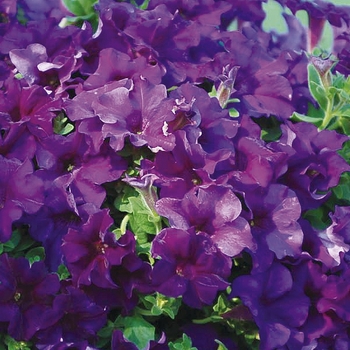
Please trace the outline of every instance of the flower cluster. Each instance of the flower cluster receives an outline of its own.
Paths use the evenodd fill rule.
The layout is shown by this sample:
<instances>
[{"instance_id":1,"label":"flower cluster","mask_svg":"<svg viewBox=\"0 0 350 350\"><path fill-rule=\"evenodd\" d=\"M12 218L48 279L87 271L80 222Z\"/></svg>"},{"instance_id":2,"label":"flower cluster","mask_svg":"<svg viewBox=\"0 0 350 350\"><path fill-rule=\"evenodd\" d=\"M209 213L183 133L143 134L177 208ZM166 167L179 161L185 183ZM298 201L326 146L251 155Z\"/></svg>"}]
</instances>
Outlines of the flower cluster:
<instances>
[{"instance_id":1,"label":"flower cluster","mask_svg":"<svg viewBox=\"0 0 350 350\"><path fill-rule=\"evenodd\" d=\"M268 9L265 1L192 0L146 1L81 0L75 1L6 0L0 4L0 302L0 342L30 346L34 349L239 349L343 349L350 346L350 255L350 189L345 180L350 168L348 109L342 102L350 86L347 75L350 70L350 7L338 7L322 1L272 1L279 9L289 32L267 31L264 25ZM325 22L334 27L333 55L338 55L333 87L331 72L335 62L328 58L309 59L320 43ZM309 27L304 27L295 15L300 10L308 11Z\"/></svg>"}]
</instances>

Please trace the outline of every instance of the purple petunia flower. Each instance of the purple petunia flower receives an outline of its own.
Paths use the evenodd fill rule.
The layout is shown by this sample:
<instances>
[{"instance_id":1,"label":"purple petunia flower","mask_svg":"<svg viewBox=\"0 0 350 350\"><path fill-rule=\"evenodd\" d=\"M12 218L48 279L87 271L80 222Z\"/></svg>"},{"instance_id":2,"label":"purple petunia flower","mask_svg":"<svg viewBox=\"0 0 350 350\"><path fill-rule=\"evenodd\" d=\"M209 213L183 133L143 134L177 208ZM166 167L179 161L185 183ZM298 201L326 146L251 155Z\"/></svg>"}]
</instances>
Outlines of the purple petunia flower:
<instances>
[{"instance_id":1,"label":"purple petunia flower","mask_svg":"<svg viewBox=\"0 0 350 350\"><path fill-rule=\"evenodd\" d=\"M1 311L0 318L0 322L5 322L7 325L8 334L16 340L29 340L34 336L36 332L47 327L49 322L48 316L58 317L60 311L52 312L52 306L55 296L58 292L60 287L58 276L57 274L48 274L43 262L36 262L30 266L29 261L23 257L19 258L12 258L3 253L0 257L0 305Z\"/></svg>"},{"instance_id":2,"label":"purple petunia flower","mask_svg":"<svg viewBox=\"0 0 350 350\"><path fill-rule=\"evenodd\" d=\"M65 188L69 188L78 204L85 203L91 203L99 208L105 198L105 190L101 185L106 182L110 182L118 179L122 174L126 168L126 162L111 149L107 143L102 144L98 154L90 153L86 135L74 132L66 136L58 135L53 135L45 139L39 144L36 154L37 163L42 169L42 177L48 182L52 181L58 177L63 176L66 182Z\"/></svg>"},{"instance_id":3,"label":"purple petunia flower","mask_svg":"<svg viewBox=\"0 0 350 350\"><path fill-rule=\"evenodd\" d=\"M116 239L115 235L107 229L112 225L113 221L109 214L108 210L105 209L91 215L87 222L78 231L73 229L69 229L63 240L62 249L64 255L67 262L67 266L72 276L73 283L78 286L94 284L102 288L117 288L117 286L111 278L110 271L112 265L119 265L123 257L127 255L133 246L133 241L130 237L131 233L126 233L120 243Z\"/></svg>"},{"instance_id":4,"label":"purple petunia flower","mask_svg":"<svg viewBox=\"0 0 350 350\"><path fill-rule=\"evenodd\" d=\"M313 124L301 122L296 124L288 123L281 126L283 133L281 139L277 142L271 143L270 147L277 150L286 152L289 156L287 161L288 167L287 171L277 181L290 187L297 195L303 210L315 208L326 200L330 193L330 188L338 184L341 174L345 171L350 170L350 166L346 162L336 151L342 148L342 144L349 138L347 136L339 134L333 130L323 130L319 132Z\"/></svg>"},{"instance_id":5,"label":"purple petunia flower","mask_svg":"<svg viewBox=\"0 0 350 350\"><path fill-rule=\"evenodd\" d=\"M12 223L21 218L23 212L30 214L36 213L43 204L43 183L33 172L33 165L27 158L23 163L16 159L7 159L0 155L0 241L5 242L10 239L12 230Z\"/></svg>"},{"instance_id":6,"label":"purple petunia flower","mask_svg":"<svg viewBox=\"0 0 350 350\"><path fill-rule=\"evenodd\" d=\"M295 193L287 187L279 184L272 184L266 190L259 189L245 193L245 202L250 211L247 217L251 225L251 231L253 236L258 243L259 250L255 256L258 260L265 257L266 253L259 253L260 249L268 249L276 254L277 258L281 259L286 256L297 257L301 252L301 247L303 240L303 232L298 222L301 214L300 204Z\"/></svg>"},{"instance_id":7,"label":"purple petunia flower","mask_svg":"<svg viewBox=\"0 0 350 350\"><path fill-rule=\"evenodd\" d=\"M97 339L97 332L105 325L107 318L107 313L105 309L97 305L81 290L69 285L63 285L61 293L55 299L52 306L52 317L46 321L48 326L36 334L37 344L58 344L61 342L74 342L87 341L93 344Z\"/></svg>"},{"instance_id":8,"label":"purple petunia flower","mask_svg":"<svg viewBox=\"0 0 350 350\"><path fill-rule=\"evenodd\" d=\"M303 291L303 286L294 280L289 270L285 266L275 261L265 272L241 276L233 281L231 296L239 296L244 305L248 306L259 328L260 341L260 349L265 350L276 349L286 344L295 333L299 327L303 325L308 315L310 300L305 295ZM285 311L289 309L294 311L290 312Z\"/></svg>"},{"instance_id":9,"label":"purple petunia flower","mask_svg":"<svg viewBox=\"0 0 350 350\"><path fill-rule=\"evenodd\" d=\"M123 87L102 94L92 106L95 112L103 123L102 132L103 136L111 138L110 143L111 147L117 151L122 149L124 145L124 139L128 136L132 144L138 147L146 145L154 152L158 152L159 150L168 151L174 148L174 136L164 130L165 123L175 118L172 112L173 103L172 99L167 99L166 87L160 84L156 85L151 84L145 77L141 76L138 78L134 78L130 89Z\"/></svg>"},{"instance_id":10,"label":"purple petunia flower","mask_svg":"<svg viewBox=\"0 0 350 350\"><path fill-rule=\"evenodd\" d=\"M157 176L155 184L160 187L160 197L182 198L190 189L199 186L206 186L215 183L215 180L211 178L211 174L213 174L218 163L228 158L231 154L231 150L220 150L211 154L204 151L198 143L191 143L188 139L185 130L178 130L175 134L175 148L170 152L164 152L160 151L156 155L153 163L147 160L142 163L142 174L153 174Z\"/></svg>"},{"instance_id":11,"label":"purple petunia flower","mask_svg":"<svg viewBox=\"0 0 350 350\"><path fill-rule=\"evenodd\" d=\"M70 228L78 230L82 224L86 222L90 215L100 210L90 203L77 206L73 194L65 189L69 184L64 181L64 177L57 177L54 181L49 183L49 187L46 191L44 204L37 213L30 215L24 215L21 222L29 225L29 232L32 238L42 243L45 250L45 262L49 270L55 272L59 265L63 263L63 254L61 248L63 238Z\"/></svg>"},{"instance_id":12,"label":"purple petunia flower","mask_svg":"<svg viewBox=\"0 0 350 350\"><path fill-rule=\"evenodd\" d=\"M152 280L156 290L164 295L174 297L182 296L185 303L190 306L196 308L200 308L206 304L211 304L219 290L225 289L228 285L225 279L230 274L231 260L219 251L217 247L207 234L203 233L197 233L193 230L184 230L172 228L168 228L162 230L153 241L151 251L154 257L162 258L155 265L152 274Z\"/></svg>"},{"instance_id":13,"label":"purple petunia flower","mask_svg":"<svg viewBox=\"0 0 350 350\"><path fill-rule=\"evenodd\" d=\"M193 227L198 231L207 233L223 253L231 257L239 254L245 248L254 249L254 245L250 231L250 227L248 223L244 218L240 216L242 207L240 201L230 189L222 186L211 185L207 187L193 189L186 193L183 199L167 198L160 199L156 204L156 209L160 215L168 218L171 226L179 229L186 230Z\"/></svg>"}]
</instances>

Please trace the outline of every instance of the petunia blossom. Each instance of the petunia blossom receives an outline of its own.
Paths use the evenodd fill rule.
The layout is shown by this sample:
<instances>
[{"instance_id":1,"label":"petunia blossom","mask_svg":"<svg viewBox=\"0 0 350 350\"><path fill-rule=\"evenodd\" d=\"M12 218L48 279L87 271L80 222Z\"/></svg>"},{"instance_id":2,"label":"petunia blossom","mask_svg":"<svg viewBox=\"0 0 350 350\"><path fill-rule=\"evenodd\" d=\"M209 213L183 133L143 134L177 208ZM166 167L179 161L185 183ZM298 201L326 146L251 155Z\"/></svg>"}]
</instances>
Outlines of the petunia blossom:
<instances>
[{"instance_id":1,"label":"petunia blossom","mask_svg":"<svg viewBox=\"0 0 350 350\"><path fill-rule=\"evenodd\" d=\"M206 304L211 304L216 296L217 292L226 288L228 284L225 279L229 276L232 262L228 257L221 253L209 236L204 233L197 233L193 230L184 230L172 228L165 228L153 240L151 249L152 255L156 258L162 258L155 265L152 274L152 280L156 290L161 293L167 296L174 297L182 296L184 303L195 308L200 308Z\"/></svg>"}]
</instances>

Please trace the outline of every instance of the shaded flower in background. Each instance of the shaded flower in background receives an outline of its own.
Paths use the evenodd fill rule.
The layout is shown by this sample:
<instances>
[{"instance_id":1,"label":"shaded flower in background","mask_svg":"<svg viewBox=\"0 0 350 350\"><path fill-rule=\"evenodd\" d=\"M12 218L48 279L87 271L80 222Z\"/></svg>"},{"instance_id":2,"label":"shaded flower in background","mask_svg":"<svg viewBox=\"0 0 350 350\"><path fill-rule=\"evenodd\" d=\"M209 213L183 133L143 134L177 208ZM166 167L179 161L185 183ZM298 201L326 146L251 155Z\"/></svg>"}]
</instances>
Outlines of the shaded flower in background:
<instances>
[{"instance_id":1,"label":"shaded flower in background","mask_svg":"<svg viewBox=\"0 0 350 350\"><path fill-rule=\"evenodd\" d=\"M43 262L36 262L31 266L28 260L23 257L17 258L12 258L3 253L0 257L0 304L1 310L0 321L7 323L8 334L17 340L29 340L34 336L36 332L49 326L51 317L59 317L60 310L53 311L52 306L56 295L60 288L60 284L57 274L48 274Z\"/></svg>"},{"instance_id":2,"label":"shaded flower in background","mask_svg":"<svg viewBox=\"0 0 350 350\"><path fill-rule=\"evenodd\" d=\"M61 292L55 299L53 303L50 318L47 322L50 325L37 333L36 336L38 344L58 344L61 342L77 342L86 340L93 344L97 339L97 331L106 323L107 315L106 310L92 302L92 300L81 290L69 285L62 285Z\"/></svg>"}]
</instances>

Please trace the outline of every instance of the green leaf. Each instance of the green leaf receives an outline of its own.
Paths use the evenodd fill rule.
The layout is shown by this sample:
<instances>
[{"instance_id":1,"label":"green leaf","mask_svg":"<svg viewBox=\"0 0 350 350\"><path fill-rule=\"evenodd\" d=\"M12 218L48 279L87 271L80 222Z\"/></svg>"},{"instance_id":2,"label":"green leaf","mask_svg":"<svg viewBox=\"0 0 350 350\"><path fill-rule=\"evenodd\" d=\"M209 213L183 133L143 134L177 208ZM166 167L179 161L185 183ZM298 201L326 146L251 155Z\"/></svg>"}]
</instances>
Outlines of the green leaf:
<instances>
[{"instance_id":1,"label":"green leaf","mask_svg":"<svg viewBox=\"0 0 350 350\"><path fill-rule=\"evenodd\" d=\"M306 211L303 215L304 219L308 220L313 227L317 229L322 230L326 229L329 225L329 215L328 217L329 211L327 207L326 209L324 205L315 209L310 210Z\"/></svg>"},{"instance_id":2,"label":"green leaf","mask_svg":"<svg viewBox=\"0 0 350 350\"><path fill-rule=\"evenodd\" d=\"M152 295L148 295L141 297L141 301L147 310L150 310L151 316L158 316L164 314L168 316L172 319L176 319L175 318L181 305L181 298L174 298L165 296L159 293Z\"/></svg>"},{"instance_id":3,"label":"green leaf","mask_svg":"<svg viewBox=\"0 0 350 350\"><path fill-rule=\"evenodd\" d=\"M327 92L322 82L321 76L319 74L316 68L312 64L308 64L308 77L309 89L312 95L316 100L320 106L323 110L326 110L329 102L327 96Z\"/></svg>"},{"instance_id":4,"label":"green leaf","mask_svg":"<svg viewBox=\"0 0 350 350\"><path fill-rule=\"evenodd\" d=\"M21 235L19 231L20 230L14 230L10 239L10 240L3 244L4 252L10 252L14 250L18 245L21 239Z\"/></svg>"},{"instance_id":5,"label":"green leaf","mask_svg":"<svg viewBox=\"0 0 350 350\"><path fill-rule=\"evenodd\" d=\"M260 126L261 130L261 137L264 141L268 142L275 141L279 139L281 135L281 130L280 126L281 122L275 117L273 116L269 116L271 117L262 117L254 119L253 119L255 123L256 123Z\"/></svg>"},{"instance_id":6,"label":"green leaf","mask_svg":"<svg viewBox=\"0 0 350 350\"><path fill-rule=\"evenodd\" d=\"M350 172L346 172L341 175L338 185L332 188L332 191L339 201L345 201L349 203L350 203Z\"/></svg>"},{"instance_id":7,"label":"green leaf","mask_svg":"<svg viewBox=\"0 0 350 350\"><path fill-rule=\"evenodd\" d=\"M182 338L179 339L174 342L169 342L169 349L172 350L199 350L195 347L192 347L192 341L190 337L189 337L185 334L183 334Z\"/></svg>"},{"instance_id":8,"label":"green leaf","mask_svg":"<svg viewBox=\"0 0 350 350\"><path fill-rule=\"evenodd\" d=\"M156 212L151 202L146 198L146 194L144 195L137 190L129 186L125 186L124 191L123 189L124 194L116 198L114 205L119 211L128 213L128 219L127 223L137 239L138 244L141 245L147 243L149 234L155 234L159 232L161 228L161 217ZM149 191L153 191L152 187Z\"/></svg>"},{"instance_id":9,"label":"green leaf","mask_svg":"<svg viewBox=\"0 0 350 350\"><path fill-rule=\"evenodd\" d=\"M88 15L94 12L94 10L93 6L98 3L98 0L63 0L63 2L67 9L72 13L77 16L83 16Z\"/></svg>"},{"instance_id":10,"label":"green leaf","mask_svg":"<svg viewBox=\"0 0 350 350\"><path fill-rule=\"evenodd\" d=\"M309 81L309 88L312 95L315 98L319 105L323 110L326 110L328 105L327 93L323 86L317 85L315 82Z\"/></svg>"},{"instance_id":11,"label":"green leaf","mask_svg":"<svg viewBox=\"0 0 350 350\"><path fill-rule=\"evenodd\" d=\"M128 317L124 318L124 331L123 331L125 338L132 342L140 349L144 349L151 340L155 340L155 327L140 316L134 316L132 317Z\"/></svg>"},{"instance_id":12,"label":"green leaf","mask_svg":"<svg viewBox=\"0 0 350 350\"><path fill-rule=\"evenodd\" d=\"M32 345L30 342L18 341L14 340L14 339L7 335L5 335L4 343L7 345L7 349L10 350L30 350L32 349Z\"/></svg>"},{"instance_id":13,"label":"green leaf","mask_svg":"<svg viewBox=\"0 0 350 350\"><path fill-rule=\"evenodd\" d=\"M69 278L71 276L70 273L67 268L64 264L60 264L58 267L57 274L59 275L59 279L61 280L65 280Z\"/></svg>"},{"instance_id":14,"label":"green leaf","mask_svg":"<svg viewBox=\"0 0 350 350\"><path fill-rule=\"evenodd\" d=\"M29 250L25 256L29 261L31 265L32 264L35 262L40 261L45 259L45 251L44 247L36 247L30 250Z\"/></svg>"},{"instance_id":15,"label":"green leaf","mask_svg":"<svg viewBox=\"0 0 350 350\"><path fill-rule=\"evenodd\" d=\"M294 112L291 117L292 120L295 121L302 121L314 124L314 125L318 126L322 123L323 119L323 117L313 117L301 114L297 112Z\"/></svg>"},{"instance_id":16,"label":"green leaf","mask_svg":"<svg viewBox=\"0 0 350 350\"><path fill-rule=\"evenodd\" d=\"M219 340L215 339L215 342L220 345L218 346L217 350L228 350L226 346Z\"/></svg>"},{"instance_id":17,"label":"green leaf","mask_svg":"<svg viewBox=\"0 0 350 350\"><path fill-rule=\"evenodd\" d=\"M74 129L74 124L66 117L64 113L60 112L62 113L57 114L59 115L53 119L53 129L55 134L63 135L65 136L72 132Z\"/></svg>"}]
</instances>

